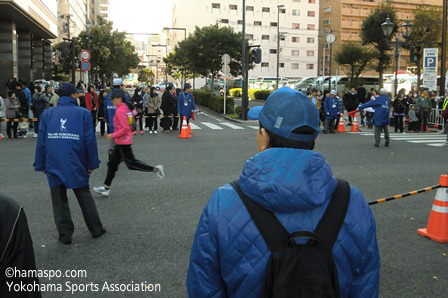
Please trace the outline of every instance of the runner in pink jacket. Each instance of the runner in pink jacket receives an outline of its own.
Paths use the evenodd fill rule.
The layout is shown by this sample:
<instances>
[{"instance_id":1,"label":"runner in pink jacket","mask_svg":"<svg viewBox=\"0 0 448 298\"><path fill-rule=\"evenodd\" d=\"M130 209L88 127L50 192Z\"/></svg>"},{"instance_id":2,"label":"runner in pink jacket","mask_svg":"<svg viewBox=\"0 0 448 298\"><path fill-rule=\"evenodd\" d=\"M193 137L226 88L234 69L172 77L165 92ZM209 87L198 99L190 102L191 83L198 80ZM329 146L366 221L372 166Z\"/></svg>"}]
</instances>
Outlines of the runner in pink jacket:
<instances>
[{"instance_id":1,"label":"runner in pink jacket","mask_svg":"<svg viewBox=\"0 0 448 298\"><path fill-rule=\"evenodd\" d=\"M111 98L113 103L117 108L113 121L114 127L114 133L105 136L109 139L114 139L114 144L113 149L109 156L108 169L107 176L103 186L94 187L93 189L95 192L105 196L109 196L111 184L118 169L119 164L124 161L128 169L152 173L156 173L159 178L163 179L165 175L162 164L154 167L136 159L133 154L131 146L132 144L132 134L133 116L132 111L134 108L131 103L127 103L125 99L126 95L123 90L118 90L113 93Z\"/></svg>"}]
</instances>

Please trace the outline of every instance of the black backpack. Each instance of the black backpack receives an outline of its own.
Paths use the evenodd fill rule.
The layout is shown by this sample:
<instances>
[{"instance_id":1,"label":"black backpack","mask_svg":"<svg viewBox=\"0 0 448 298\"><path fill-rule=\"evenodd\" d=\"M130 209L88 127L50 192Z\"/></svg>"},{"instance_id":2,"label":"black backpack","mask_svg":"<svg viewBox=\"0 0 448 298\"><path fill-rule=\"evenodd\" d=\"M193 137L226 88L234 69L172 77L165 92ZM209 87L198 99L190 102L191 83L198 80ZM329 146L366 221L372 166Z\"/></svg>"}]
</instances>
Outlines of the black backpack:
<instances>
[{"instance_id":1,"label":"black backpack","mask_svg":"<svg viewBox=\"0 0 448 298\"><path fill-rule=\"evenodd\" d=\"M274 214L257 204L246 196L240 188L237 181L231 183L242 200L272 254L266 273L265 285L261 297L279 297L283 298L294 297L317 297L321 298L328 297L340 298L340 289L336 267L332 255L333 247L345 218L350 198L350 186L346 181L338 180L337 187L325 212L314 232L304 231L299 231L289 234ZM305 238L309 239L306 244L295 244L295 238Z\"/></svg>"}]
</instances>

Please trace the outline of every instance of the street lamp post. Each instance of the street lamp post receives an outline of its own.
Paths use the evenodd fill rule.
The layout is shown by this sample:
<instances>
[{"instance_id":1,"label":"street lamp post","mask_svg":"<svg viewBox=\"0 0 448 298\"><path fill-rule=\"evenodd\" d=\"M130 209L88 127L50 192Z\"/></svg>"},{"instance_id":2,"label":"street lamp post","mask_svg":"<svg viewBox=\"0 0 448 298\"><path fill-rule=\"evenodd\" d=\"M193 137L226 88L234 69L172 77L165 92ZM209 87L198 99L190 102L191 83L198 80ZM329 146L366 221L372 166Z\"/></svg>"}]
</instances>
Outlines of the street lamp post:
<instances>
[{"instance_id":1,"label":"street lamp post","mask_svg":"<svg viewBox=\"0 0 448 298\"><path fill-rule=\"evenodd\" d=\"M248 104L248 87L247 89L248 83L248 78L246 68L247 68L246 61L247 50L246 47L246 35L245 31L246 27L246 0L242 0L242 7L243 5L242 12L243 13L242 18L242 71L243 82L242 91L242 116L243 120L247 120Z\"/></svg>"},{"instance_id":2,"label":"street lamp post","mask_svg":"<svg viewBox=\"0 0 448 298\"><path fill-rule=\"evenodd\" d=\"M165 56L165 60L167 57L167 47L169 46L165 45L157 44L159 45L152 45L152 47L164 47L166 52ZM167 69L168 69L166 60L165 61L165 80L166 84L168 82L168 78Z\"/></svg>"},{"instance_id":3,"label":"street lamp post","mask_svg":"<svg viewBox=\"0 0 448 298\"><path fill-rule=\"evenodd\" d=\"M185 28L168 27L164 27L163 30L177 30L184 31L184 40L186 40L187 36L187 29ZM185 86L186 82L186 72L184 69L182 73L183 77L183 87Z\"/></svg>"},{"instance_id":4,"label":"street lamp post","mask_svg":"<svg viewBox=\"0 0 448 298\"><path fill-rule=\"evenodd\" d=\"M277 5L278 11L277 9L278 14L277 31L277 75L276 80L277 88L279 88L279 79L280 57L280 9L285 7L285 5Z\"/></svg>"},{"instance_id":5,"label":"street lamp post","mask_svg":"<svg viewBox=\"0 0 448 298\"><path fill-rule=\"evenodd\" d=\"M399 47L405 45L408 41L402 42L399 41L399 36L398 33L395 37L395 55L394 53L395 61L395 67L394 90L394 97L395 99L397 95L398 83L398 73L399 51ZM388 16L385 22L381 25L383 32L386 37L391 37L391 36L396 25L396 24L390 21L390 17ZM408 19L406 19L405 23L401 26L405 28L404 36L406 40L409 36L410 36L412 27L414 25L410 24L410 23Z\"/></svg>"},{"instance_id":6,"label":"street lamp post","mask_svg":"<svg viewBox=\"0 0 448 298\"><path fill-rule=\"evenodd\" d=\"M446 83L445 79L446 79L446 66L447 44L447 20L448 0L443 0L443 7L442 28L442 48L441 69L440 90L440 96L445 96Z\"/></svg>"},{"instance_id":7,"label":"street lamp post","mask_svg":"<svg viewBox=\"0 0 448 298\"><path fill-rule=\"evenodd\" d=\"M88 48L89 54L91 49L90 46L90 35L91 23L89 19L86 20L87 38L88 44ZM91 71L90 69L87 73L87 86L91 85L90 84L91 78Z\"/></svg>"}]
</instances>

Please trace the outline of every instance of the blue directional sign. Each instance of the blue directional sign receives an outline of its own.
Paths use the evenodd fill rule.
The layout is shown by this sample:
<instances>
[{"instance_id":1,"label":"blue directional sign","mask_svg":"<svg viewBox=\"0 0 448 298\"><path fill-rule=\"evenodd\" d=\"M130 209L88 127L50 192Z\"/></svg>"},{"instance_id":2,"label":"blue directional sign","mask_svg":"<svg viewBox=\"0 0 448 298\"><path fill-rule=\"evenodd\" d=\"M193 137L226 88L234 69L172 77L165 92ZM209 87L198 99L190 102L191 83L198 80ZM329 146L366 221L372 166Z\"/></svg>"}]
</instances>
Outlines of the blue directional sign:
<instances>
[{"instance_id":1,"label":"blue directional sign","mask_svg":"<svg viewBox=\"0 0 448 298\"><path fill-rule=\"evenodd\" d=\"M424 65L425 69L427 67L437 67L437 57L425 57Z\"/></svg>"},{"instance_id":2,"label":"blue directional sign","mask_svg":"<svg viewBox=\"0 0 448 298\"><path fill-rule=\"evenodd\" d=\"M86 61L83 61L81 64L81 70L84 72L88 72L90 70L91 66L90 62Z\"/></svg>"}]
</instances>

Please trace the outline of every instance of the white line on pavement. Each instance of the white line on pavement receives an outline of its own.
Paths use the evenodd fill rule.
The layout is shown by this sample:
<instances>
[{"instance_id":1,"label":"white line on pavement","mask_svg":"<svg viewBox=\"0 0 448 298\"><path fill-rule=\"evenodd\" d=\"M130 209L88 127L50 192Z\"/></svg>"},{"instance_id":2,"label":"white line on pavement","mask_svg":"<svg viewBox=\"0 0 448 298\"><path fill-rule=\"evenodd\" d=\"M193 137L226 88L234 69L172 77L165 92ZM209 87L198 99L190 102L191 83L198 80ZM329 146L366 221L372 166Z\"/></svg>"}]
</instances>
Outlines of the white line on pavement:
<instances>
[{"instance_id":1,"label":"white line on pavement","mask_svg":"<svg viewBox=\"0 0 448 298\"><path fill-rule=\"evenodd\" d=\"M190 124L190 128L193 130L198 130L202 128L196 125L191 122L188 124Z\"/></svg>"},{"instance_id":2,"label":"white line on pavement","mask_svg":"<svg viewBox=\"0 0 448 298\"><path fill-rule=\"evenodd\" d=\"M229 123L228 123L223 122L219 124L224 125L233 129L241 130L245 128Z\"/></svg>"},{"instance_id":3,"label":"white line on pavement","mask_svg":"<svg viewBox=\"0 0 448 298\"><path fill-rule=\"evenodd\" d=\"M259 129L259 127L257 126L247 126L250 128L255 129Z\"/></svg>"},{"instance_id":4,"label":"white line on pavement","mask_svg":"<svg viewBox=\"0 0 448 298\"><path fill-rule=\"evenodd\" d=\"M209 115L206 113L205 112L201 112L199 115L204 115L213 119L217 121L222 122L222 120Z\"/></svg>"},{"instance_id":5,"label":"white line on pavement","mask_svg":"<svg viewBox=\"0 0 448 298\"><path fill-rule=\"evenodd\" d=\"M420 140L416 141L409 141L407 142L414 143L443 143L444 145L445 141L446 140Z\"/></svg>"},{"instance_id":6,"label":"white line on pavement","mask_svg":"<svg viewBox=\"0 0 448 298\"><path fill-rule=\"evenodd\" d=\"M445 143L437 143L435 144L427 144L427 145L435 147L441 147L445 146Z\"/></svg>"},{"instance_id":7,"label":"white line on pavement","mask_svg":"<svg viewBox=\"0 0 448 298\"><path fill-rule=\"evenodd\" d=\"M205 122L200 122L204 125L214 130L222 130L223 128L211 123Z\"/></svg>"},{"instance_id":8,"label":"white line on pavement","mask_svg":"<svg viewBox=\"0 0 448 298\"><path fill-rule=\"evenodd\" d=\"M447 139L445 138L430 137L422 138L403 138L391 137L391 139L396 140L414 141L421 140L437 140L444 141Z\"/></svg>"}]
</instances>

